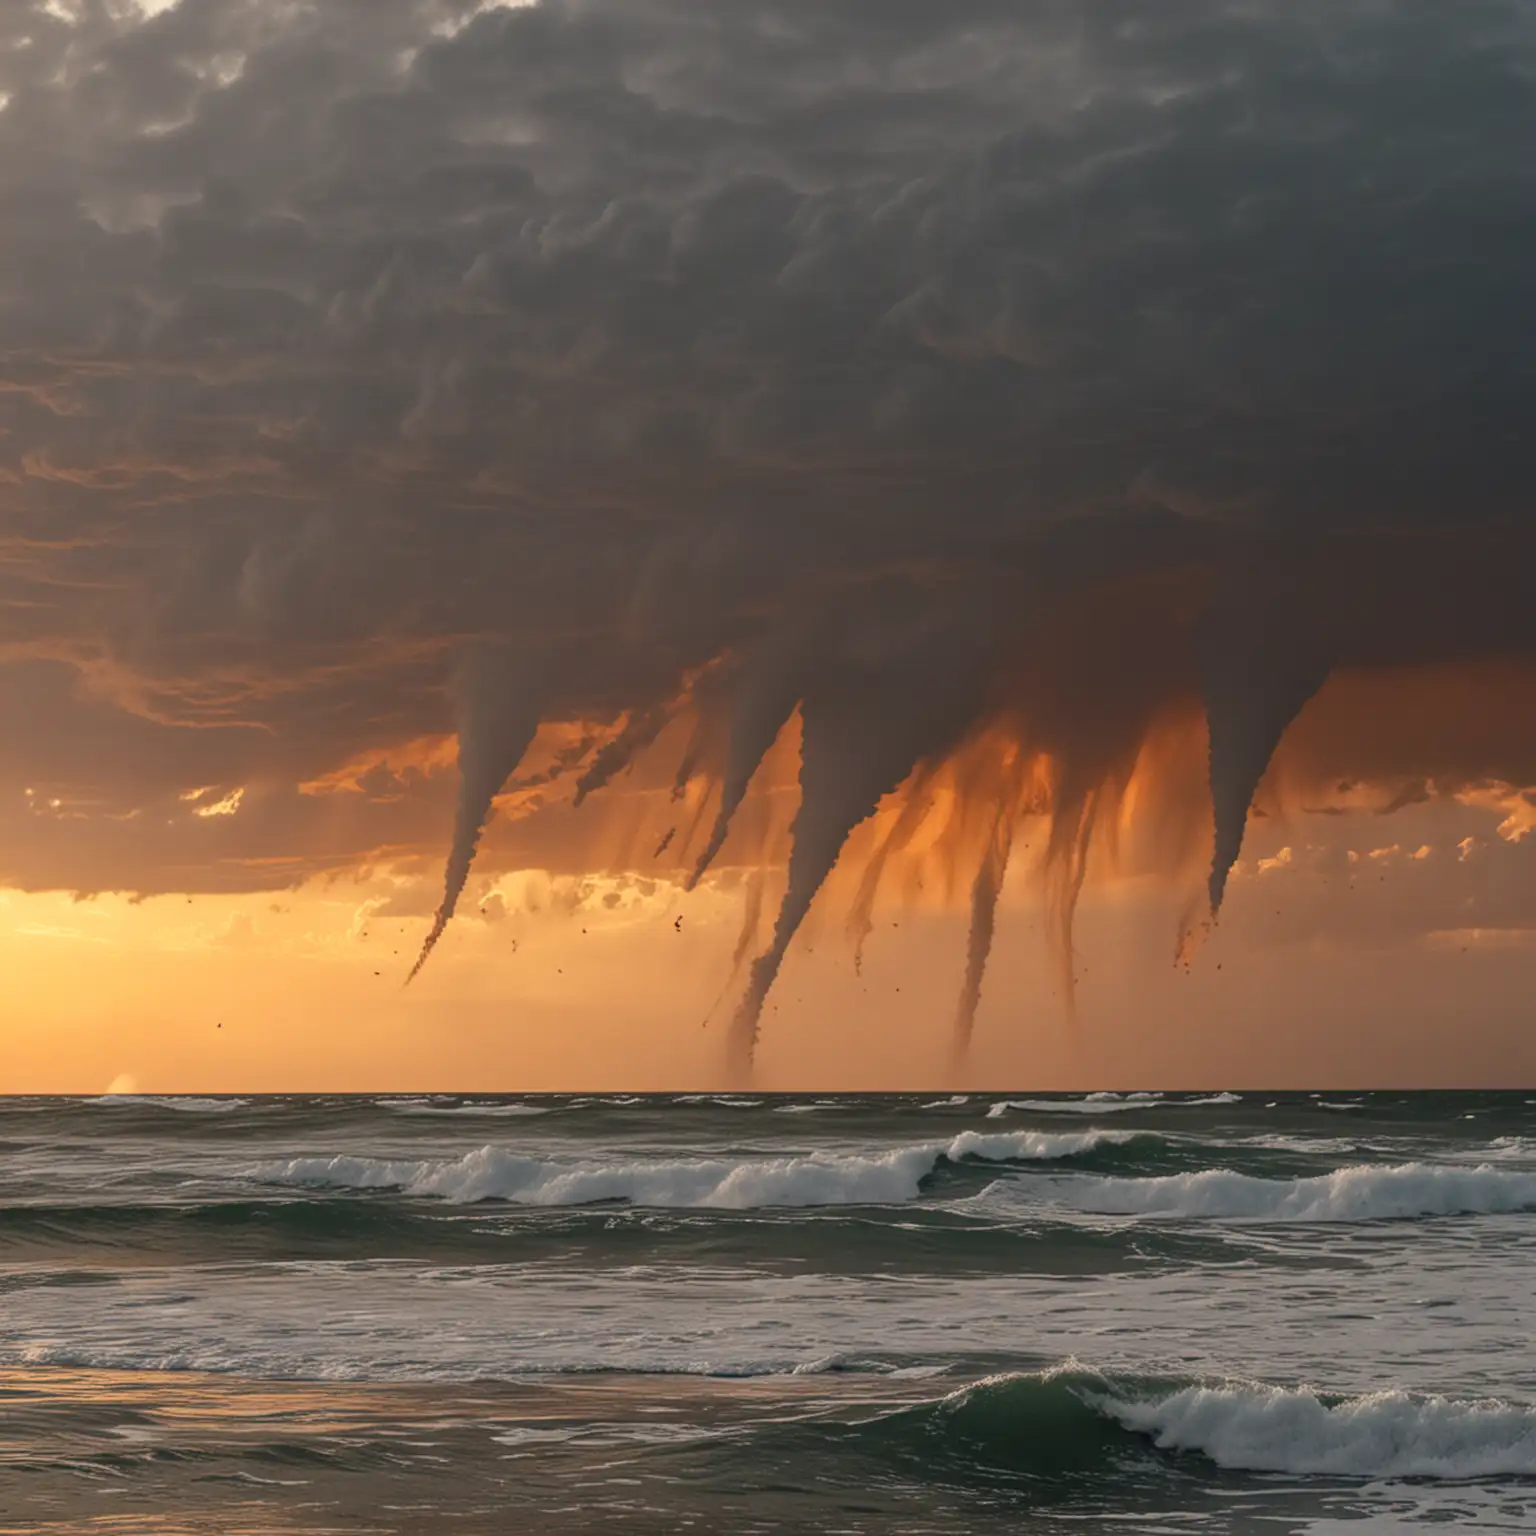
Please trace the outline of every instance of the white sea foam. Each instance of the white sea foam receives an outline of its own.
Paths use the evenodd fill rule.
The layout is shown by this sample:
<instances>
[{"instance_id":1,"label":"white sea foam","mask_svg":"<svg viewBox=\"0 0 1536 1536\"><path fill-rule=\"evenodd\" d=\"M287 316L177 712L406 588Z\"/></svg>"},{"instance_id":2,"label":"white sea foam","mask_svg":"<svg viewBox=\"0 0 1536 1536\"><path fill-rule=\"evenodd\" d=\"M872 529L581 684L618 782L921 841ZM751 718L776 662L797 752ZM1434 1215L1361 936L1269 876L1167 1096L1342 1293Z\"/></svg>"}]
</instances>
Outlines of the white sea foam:
<instances>
[{"instance_id":1,"label":"white sea foam","mask_svg":"<svg viewBox=\"0 0 1536 1536\"><path fill-rule=\"evenodd\" d=\"M1242 1096L1235 1093L1223 1091L1213 1095L1177 1101L1180 1107L1214 1106L1235 1104L1241 1102Z\"/></svg>"},{"instance_id":2,"label":"white sea foam","mask_svg":"<svg viewBox=\"0 0 1536 1536\"><path fill-rule=\"evenodd\" d=\"M1307 1475L1460 1479L1536 1475L1536 1409L1503 1401L1468 1401L1387 1391L1332 1402L1308 1390L1287 1390L1255 1383L1232 1383L1215 1386L1192 1386L1149 1401L1107 1393L1085 1393L1086 1400L1128 1429L1148 1436L1162 1449L1198 1452L1227 1469Z\"/></svg>"},{"instance_id":3,"label":"white sea foam","mask_svg":"<svg viewBox=\"0 0 1536 1536\"><path fill-rule=\"evenodd\" d=\"M1295 1152L1309 1155L1344 1158L1375 1154L1388 1155L1392 1149L1386 1144L1373 1144L1350 1138L1313 1136L1296 1134L1271 1133L1243 1137L1220 1145L1257 1148L1265 1150Z\"/></svg>"},{"instance_id":4,"label":"white sea foam","mask_svg":"<svg viewBox=\"0 0 1536 1536\"><path fill-rule=\"evenodd\" d=\"M957 1107L969 1104L970 1096L965 1094L955 1094L946 1098L925 1103L920 1108L927 1109Z\"/></svg>"},{"instance_id":5,"label":"white sea foam","mask_svg":"<svg viewBox=\"0 0 1536 1536\"><path fill-rule=\"evenodd\" d=\"M451 1116L456 1117L513 1118L541 1116L550 1113L550 1107L515 1103L486 1102L455 1105L413 1104L399 1103L386 1105L397 1113L407 1116L418 1117Z\"/></svg>"},{"instance_id":6,"label":"white sea foam","mask_svg":"<svg viewBox=\"0 0 1536 1536\"><path fill-rule=\"evenodd\" d=\"M82 1100L86 1104L98 1107L153 1108L190 1113L212 1114L227 1113L246 1107L249 1101L241 1098L218 1098L178 1095L106 1094Z\"/></svg>"},{"instance_id":7,"label":"white sea foam","mask_svg":"<svg viewBox=\"0 0 1536 1536\"><path fill-rule=\"evenodd\" d=\"M952 1162L968 1158L992 1162L1050 1162L1081 1155L1103 1145L1121 1145L1140 1138L1133 1132L1089 1129L1084 1131L1042 1132L1027 1131L990 1133L966 1131L955 1136L943 1149L943 1155Z\"/></svg>"},{"instance_id":8,"label":"white sea foam","mask_svg":"<svg viewBox=\"0 0 1536 1536\"><path fill-rule=\"evenodd\" d=\"M737 1209L903 1203L919 1196L922 1182L944 1161L1050 1161L1078 1155L1102 1143L1130 1139L1112 1132L1092 1130L1076 1133L1029 1132L988 1134L967 1131L946 1142L930 1142L866 1153L818 1152L779 1158L639 1159L608 1162L561 1162L536 1159L488 1145L454 1159L384 1159L361 1156L301 1157L259 1166L250 1173L258 1182L305 1187L388 1190L464 1203L492 1200L535 1206L575 1206L615 1200L643 1206Z\"/></svg>"},{"instance_id":9,"label":"white sea foam","mask_svg":"<svg viewBox=\"0 0 1536 1536\"><path fill-rule=\"evenodd\" d=\"M1347 1167L1323 1175L1285 1180L1264 1179L1219 1168L1161 1177L1062 1180L1054 1186L1063 1199L1080 1210L1097 1214L1332 1222L1518 1212L1536 1208L1536 1175L1483 1164L1467 1167L1410 1163L1396 1166L1362 1165Z\"/></svg>"},{"instance_id":10,"label":"white sea foam","mask_svg":"<svg viewBox=\"0 0 1536 1536\"><path fill-rule=\"evenodd\" d=\"M1003 1100L992 1104L988 1111L988 1118L1000 1118L1012 1111L1023 1111L1035 1113L1089 1114L1102 1114L1149 1108L1161 1103L1162 1095L1154 1093L1135 1093L1123 1096L1117 1093L1091 1093L1083 1098Z\"/></svg>"}]
</instances>

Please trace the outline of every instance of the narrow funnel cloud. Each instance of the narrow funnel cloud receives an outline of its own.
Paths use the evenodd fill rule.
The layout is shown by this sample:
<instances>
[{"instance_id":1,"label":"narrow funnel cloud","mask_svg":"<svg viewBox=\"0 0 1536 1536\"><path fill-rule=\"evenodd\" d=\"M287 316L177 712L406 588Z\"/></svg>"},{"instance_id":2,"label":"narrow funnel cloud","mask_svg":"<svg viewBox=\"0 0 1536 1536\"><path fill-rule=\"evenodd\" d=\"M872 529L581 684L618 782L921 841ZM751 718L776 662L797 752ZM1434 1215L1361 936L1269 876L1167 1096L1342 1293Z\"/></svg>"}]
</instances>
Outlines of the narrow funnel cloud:
<instances>
[{"instance_id":1,"label":"narrow funnel cloud","mask_svg":"<svg viewBox=\"0 0 1536 1536\"><path fill-rule=\"evenodd\" d=\"M908 845L931 809L930 789L932 773L919 773L904 802L895 824L871 857L863 870L848 922L848 933L852 943L855 974L861 974L864 948L874 929L874 906L887 863Z\"/></svg>"},{"instance_id":2,"label":"narrow funnel cloud","mask_svg":"<svg viewBox=\"0 0 1536 1536\"><path fill-rule=\"evenodd\" d=\"M803 708L801 805L791 828L792 847L787 872L787 888L777 915L770 944L751 964L746 990L732 1022L729 1043L732 1068L743 1076L750 1070L762 1009L790 944L853 828L874 812L881 797L897 788L913 767L914 755L908 751L875 752L852 721L813 709L808 702Z\"/></svg>"},{"instance_id":3,"label":"narrow funnel cloud","mask_svg":"<svg viewBox=\"0 0 1536 1536\"><path fill-rule=\"evenodd\" d=\"M1209 780L1214 819L1214 848L1208 886L1211 916L1219 915L1228 878L1239 857L1252 798L1288 726L1327 679L1332 666L1331 650L1315 631L1304 630L1307 597L1298 591L1286 598L1272 589L1260 595L1245 592L1241 604L1222 604L1209 615L1204 634L1204 696L1209 732Z\"/></svg>"},{"instance_id":4,"label":"narrow funnel cloud","mask_svg":"<svg viewBox=\"0 0 1536 1536\"><path fill-rule=\"evenodd\" d=\"M636 757L651 746L672 717L670 707L659 706L633 712L617 736L600 749L577 783L573 802L579 806L590 793L605 786L616 776L632 765Z\"/></svg>"},{"instance_id":5,"label":"narrow funnel cloud","mask_svg":"<svg viewBox=\"0 0 1536 1536\"><path fill-rule=\"evenodd\" d=\"M990 835L972 886L970 927L968 932L966 967L955 1018L953 1053L956 1066L963 1062L970 1046L985 973L994 938L997 906L1006 874L1022 806L1024 779L1022 756L1016 758L998 803Z\"/></svg>"},{"instance_id":6,"label":"narrow funnel cloud","mask_svg":"<svg viewBox=\"0 0 1536 1536\"><path fill-rule=\"evenodd\" d=\"M723 846L734 817L746 795L751 780L800 701L802 682L798 650L782 639L749 658L735 678L735 687L729 706L729 720L720 803L709 836L686 881L686 889L694 890Z\"/></svg>"},{"instance_id":7,"label":"narrow funnel cloud","mask_svg":"<svg viewBox=\"0 0 1536 1536\"><path fill-rule=\"evenodd\" d=\"M518 767L540 724L541 697L526 660L503 652L481 652L470 658L459 672L454 689L458 720L460 782L452 844L446 866L443 897L418 957L407 978L407 985L419 973L454 915L495 797Z\"/></svg>"},{"instance_id":8,"label":"narrow funnel cloud","mask_svg":"<svg viewBox=\"0 0 1536 1536\"><path fill-rule=\"evenodd\" d=\"M763 1007L790 945L851 832L926 759L946 754L957 742L973 715L972 689L980 673L975 657L946 656L918 627L922 653L881 667L853 665L841 674L826 668L802 701L801 802L791 830L792 844L785 891L768 948L752 963L744 995L732 1021L729 1043L731 1069L740 1077L749 1072Z\"/></svg>"}]
</instances>

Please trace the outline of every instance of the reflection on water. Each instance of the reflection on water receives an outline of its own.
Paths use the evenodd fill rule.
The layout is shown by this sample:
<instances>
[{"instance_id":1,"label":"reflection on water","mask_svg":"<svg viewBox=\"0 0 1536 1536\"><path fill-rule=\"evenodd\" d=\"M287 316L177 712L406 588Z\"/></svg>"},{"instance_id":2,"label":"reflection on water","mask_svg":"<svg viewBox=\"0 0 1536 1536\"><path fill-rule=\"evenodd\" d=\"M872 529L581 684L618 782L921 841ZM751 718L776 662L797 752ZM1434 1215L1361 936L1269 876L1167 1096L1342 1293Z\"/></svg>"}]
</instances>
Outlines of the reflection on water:
<instances>
[{"instance_id":1,"label":"reflection on water","mask_svg":"<svg viewBox=\"0 0 1536 1536\"><path fill-rule=\"evenodd\" d=\"M1487 1531L1536 1529L1536 1488L1517 1480L1492 1488L1363 1487L1354 1479L1256 1478L1155 1448L1104 1420L1067 1412L1039 1383L981 1385L973 1395L940 1393L932 1380L823 1376L739 1380L619 1377L498 1384L469 1390L401 1385L239 1382L204 1375L42 1370L0 1372L0 1469L7 1495L0 1533L110 1533L114 1536L364 1536L446 1536L446 1532L727 1530L940 1533L1040 1531L1166 1532L1191 1530L1318 1533L1366 1519L1379 1531L1425 1522Z\"/></svg>"},{"instance_id":2,"label":"reflection on water","mask_svg":"<svg viewBox=\"0 0 1536 1536\"><path fill-rule=\"evenodd\" d=\"M319 1536L486 1536L502 1532L838 1532L884 1536L1120 1533L1536 1530L1536 1358L1529 1326L1536 1218L1536 1108L1521 1095L1027 1099L932 1097L790 1102L737 1098L485 1100L0 1101L0 1536Z\"/></svg>"}]
</instances>

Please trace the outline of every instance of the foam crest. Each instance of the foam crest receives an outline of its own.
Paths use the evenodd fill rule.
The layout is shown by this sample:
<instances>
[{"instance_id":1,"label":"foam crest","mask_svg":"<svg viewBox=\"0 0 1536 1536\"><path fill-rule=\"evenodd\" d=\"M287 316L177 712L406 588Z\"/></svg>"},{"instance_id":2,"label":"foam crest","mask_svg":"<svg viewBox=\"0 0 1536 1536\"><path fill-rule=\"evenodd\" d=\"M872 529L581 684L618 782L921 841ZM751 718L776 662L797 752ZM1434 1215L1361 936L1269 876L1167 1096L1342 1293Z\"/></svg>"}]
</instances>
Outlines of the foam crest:
<instances>
[{"instance_id":1,"label":"foam crest","mask_svg":"<svg viewBox=\"0 0 1536 1536\"><path fill-rule=\"evenodd\" d=\"M968 1158L991 1162L1051 1162L1083 1155L1103 1145L1122 1145L1142 1138L1137 1133L1095 1129L1072 1132L1044 1132L1030 1131L990 1133L966 1131L954 1136L942 1153L949 1161L958 1162Z\"/></svg>"},{"instance_id":2,"label":"foam crest","mask_svg":"<svg viewBox=\"0 0 1536 1536\"><path fill-rule=\"evenodd\" d=\"M763 1207L901 1203L916 1197L922 1180L934 1170L937 1155L928 1147L914 1147L870 1157L821 1155L753 1160L636 1160L606 1164L563 1164L537 1160L488 1146L447 1161L393 1161L351 1157L294 1159L258 1173L267 1182L367 1189L397 1189L409 1195L438 1197L456 1203L501 1200L530 1206L576 1206L616 1200L644 1206L743 1209Z\"/></svg>"},{"instance_id":3,"label":"foam crest","mask_svg":"<svg viewBox=\"0 0 1536 1536\"><path fill-rule=\"evenodd\" d=\"M1062 1197L1081 1210L1098 1214L1320 1222L1418 1218L1450 1215L1514 1213L1536 1208L1536 1175L1485 1164L1469 1167L1409 1163L1395 1166L1356 1165L1317 1176L1283 1180L1265 1179L1218 1168L1161 1177L1083 1179L1057 1185Z\"/></svg>"},{"instance_id":4,"label":"foam crest","mask_svg":"<svg viewBox=\"0 0 1536 1536\"><path fill-rule=\"evenodd\" d=\"M1166 1396L1145 1400L1109 1393L1084 1393L1085 1400L1127 1429L1148 1436L1161 1449L1200 1453L1226 1469L1303 1475L1332 1475L1369 1478L1410 1477L1453 1479L1536 1475L1536 1409L1500 1401L1468 1401L1387 1391L1341 1400L1322 1397L1309 1390L1289 1390L1252 1383L1232 1383L1215 1386L1190 1386Z\"/></svg>"},{"instance_id":5,"label":"foam crest","mask_svg":"<svg viewBox=\"0 0 1536 1536\"><path fill-rule=\"evenodd\" d=\"M1133 1093L1125 1096L1110 1092L1088 1094L1081 1098L1003 1100L990 1105L987 1118L1000 1118L1014 1111L1049 1114L1074 1114L1093 1115L1149 1108L1160 1103L1163 1096L1155 1093Z\"/></svg>"},{"instance_id":6,"label":"foam crest","mask_svg":"<svg viewBox=\"0 0 1536 1536\"><path fill-rule=\"evenodd\" d=\"M247 1106L248 1101L241 1098L218 1098L178 1095L106 1094L82 1100L85 1104L96 1107L160 1109L189 1113L210 1114L230 1113Z\"/></svg>"},{"instance_id":7,"label":"foam crest","mask_svg":"<svg viewBox=\"0 0 1536 1536\"><path fill-rule=\"evenodd\" d=\"M610 1162L556 1162L527 1157L497 1146L484 1146L455 1159L383 1159L356 1156L300 1157L260 1166L251 1172L258 1182L302 1187L386 1190L462 1203L496 1200L531 1206L576 1206L613 1201L645 1206L735 1209L905 1203L918 1197L922 1184L944 1162L1052 1161L1079 1155L1104 1142L1130 1138L1095 1130L1076 1133L963 1133L947 1142L923 1143L868 1153L818 1152L779 1158L638 1159Z\"/></svg>"},{"instance_id":8,"label":"foam crest","mask_svg":"<svg viewBox=\"0 0 1536 1536\"><path fill-rule=\"evenodd\" d=\"M550 1107L515 1103L482 1102L448 1106L444 1105L399 1103L385 1105L394 1112L409 1117L448 1117L515 1118L537 1117L550 1113Z\"/></svg>"}]
</instances>

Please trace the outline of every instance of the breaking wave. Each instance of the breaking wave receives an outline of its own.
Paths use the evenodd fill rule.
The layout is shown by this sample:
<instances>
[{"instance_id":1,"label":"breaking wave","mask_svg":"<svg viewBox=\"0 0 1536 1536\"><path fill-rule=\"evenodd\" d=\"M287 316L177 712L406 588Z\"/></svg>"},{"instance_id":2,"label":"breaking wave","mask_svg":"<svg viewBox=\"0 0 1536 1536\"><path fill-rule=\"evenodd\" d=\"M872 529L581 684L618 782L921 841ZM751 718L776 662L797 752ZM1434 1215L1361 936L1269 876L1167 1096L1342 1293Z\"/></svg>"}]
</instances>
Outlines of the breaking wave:
<instances>
[{"instance_id":1,"label":"breaking wave","mask_svg":"<svg viewBox=\"0 0 1536 1536\"><path fill-rule=\"evenodd\" d=\"M462 1203L495 1200L531 1206L571 1206L613 1201L645 1206L738 1209L900 1203L915 1199L941 1164L1062 1161L1129 1138L1128 1134L1091 1130L1075 1133L1022 1132L989 1134L967 1131L946 1142L922 1143L871 1154L819 1152L779 1158L636 1159L612 1163L548 1161L487 1145L454 1159L383 1159L363 1156L299 1157L255 1167L251 1176L261 1183L288 1186L392 1191Z\"/></svg>"},{"instance_id":2,"label":"breaking wave","mask_svg":"<svg viewBox=\"0 0 1536 1536\"><path fill-rule=\"evenodd\" d=\"M1348 1398L1242 1380L1212 1383L1103 1376L1071 1365L1040 1375L1011 1375L982 1381L912 1415L940 1429L951 1444L985 1452L989 1459L1035 1460L1066 1471L1074 1460L1101 1467L1107 1438L1122 1432L1159 1451L1199 1455L1223 1469L1304 1476L1457 1479L1536 1476L1536 1409L1519 1403L1415 1395L1393 1389ZM901 1414L885 1423L899 1434Z\"/></svg>"},{"instance_id":3,"label":"breaking wave","mask_svg":"<svg viewBox=\"0 0 1536 1536\"><path fill-rule=\"evenodd\" d=\"M1396 1390L1343 1399L1249 1383L1188 1387L1158 1399L1139 1401L1109 1393L1097 1398L1095 1406L1125 1428L1150 1437L1159 1449L1198 1452L1225 1469L1370 1478L1407 1477L1454 1479L1536 1475L1536 1409L1496 1400L1474 1401L1415 1396Z\"/></svg>"},{"instance_id":4,"label":"breaking wave","mask_svg":"<svg viewBox=\"0 0 1536 1536\"><path fill-rule=\"evenodd\" d=\"M1062 1197L1080 1211L1108 1215L1337 1222L1519 1212L1536 1209L1536 1174L1481 1164L1472 1168L1414 1163L1391 1166L1354 1165L1321 1175L1284 1180L1266 1179L1219 1168L1159 1177L1081 1179L1057 1185Z\"/></svg>"},{"instance_id":5,"label":"breaking wave","mask_svg":"<svg viewBox=\"0 0 1536 1536\"><path fill-rule=\"evenodd\" d=\"M991 1105L987 1112L989 1118L1000 1118L1013 1111L1040 1113L1083 1114L1102 1114L1149 1108L1162 1103L1162 1095L1154 1093L1134 1093L1127 1095L1107 1092L1090 1094L1080 1098L1003 1100Z\"/></svg>"}]
</instances>

